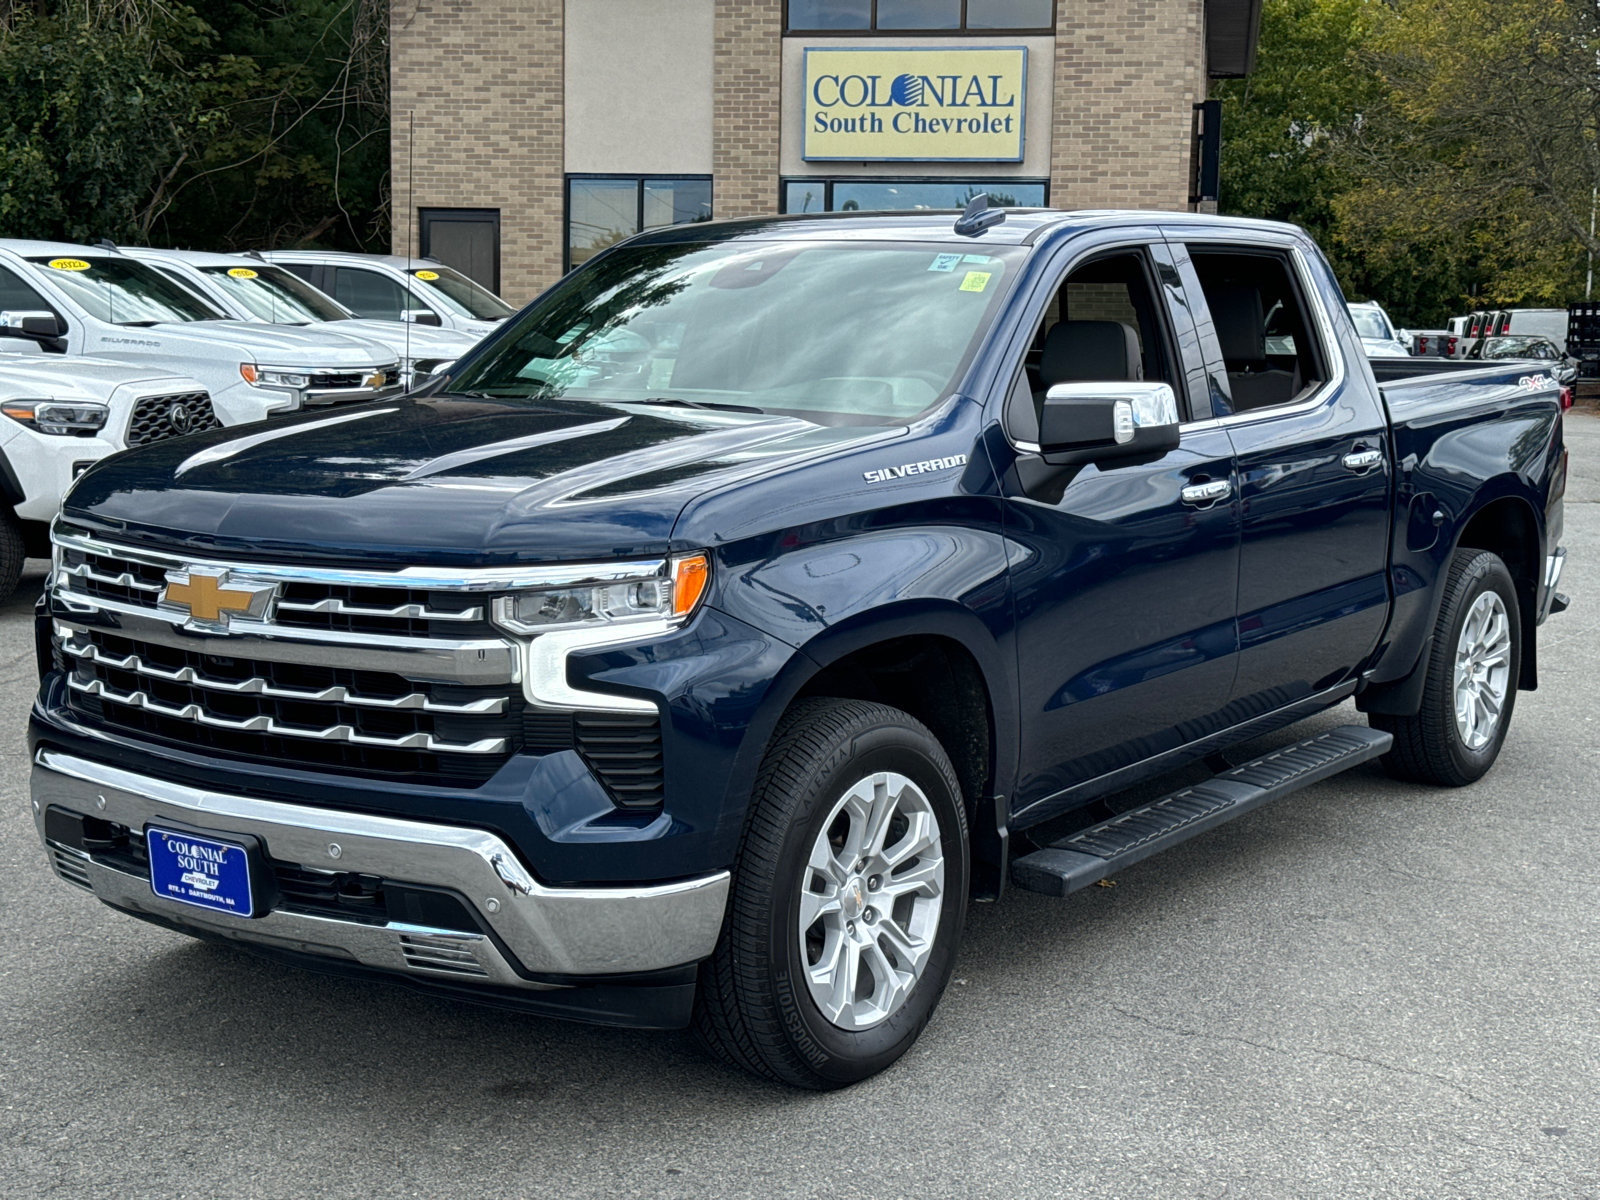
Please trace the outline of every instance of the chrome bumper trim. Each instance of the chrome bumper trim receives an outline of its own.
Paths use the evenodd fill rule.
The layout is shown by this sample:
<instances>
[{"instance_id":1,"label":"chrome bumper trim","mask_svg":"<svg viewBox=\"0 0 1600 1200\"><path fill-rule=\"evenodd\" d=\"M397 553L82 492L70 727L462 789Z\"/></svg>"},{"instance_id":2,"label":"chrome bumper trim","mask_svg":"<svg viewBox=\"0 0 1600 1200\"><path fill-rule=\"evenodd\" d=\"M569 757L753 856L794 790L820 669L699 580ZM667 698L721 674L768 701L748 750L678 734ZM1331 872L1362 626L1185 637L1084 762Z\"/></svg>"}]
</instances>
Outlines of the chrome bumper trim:
<instances>
[{"instance_id":1,"label":"chrome bumper trim","mask_svg":"<svg viewBox=\"0 0 1600 1200\"><path fill-rule=\"evenodd\" d=\"M484 831L282 803L193 788L130 772L43 748L35 756L31 785L38 834L44 843L44 813L51 804L141 830L152 821L176 820L220 834L243 833L260 837L274 858L309 867L370 874L399 881L452 889L462 895L528 972L585 976L652 971L699 961L711 954L720 930L730 885L729 871L665 885L568 888L549 887L537 881L500 837ZM349 959L406 973L425 970L437 977L440 955L402 948L400 936L463 937L442 931L369 925L278 911L253 920L235 918L156 897L145 881L90 860L85 866L91 888L101 899L234 938ZM488 982L530 986L506 966L508 978L497 975L493 940L484 938L471 949ZM469 979L470 975L451 969L452 978Z\"/></svg>"}]
</instances>

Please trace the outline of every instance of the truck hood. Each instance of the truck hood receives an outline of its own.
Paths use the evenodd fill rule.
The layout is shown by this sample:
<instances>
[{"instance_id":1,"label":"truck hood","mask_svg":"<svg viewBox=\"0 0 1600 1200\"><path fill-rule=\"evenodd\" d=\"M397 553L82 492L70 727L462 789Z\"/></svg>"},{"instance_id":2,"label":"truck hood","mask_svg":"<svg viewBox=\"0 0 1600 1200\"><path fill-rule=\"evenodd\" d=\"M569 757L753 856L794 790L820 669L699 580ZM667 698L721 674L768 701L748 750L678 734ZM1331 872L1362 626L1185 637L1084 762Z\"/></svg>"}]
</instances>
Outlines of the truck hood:
<instances>
[{"instance_id":1,"label":"truck hood","mask_svg":"<svg viewBox=\"0 0 1600 1200\"><path fill-rule=\"evenodd\" d=\"M288 367L360 369L394 363L396 355L382 344L353 332L347 335L328 332L319 327L280 326L228 320L160 324L148 327L120 327L101 336L99 352L107 354L133 353L198 354L214 361L230 357L268 365Z\"/></svg>"},{"instance_id":2,"label":"truck hood","mask_svg":"<svg viewBox=\"0 0 1600 1200\"><path fill-rule=\"evenodd\" d=\"M904 428L820 426L801 419L750 413L581 401L513 401L445 396L401 399L165 441L107 461L81 478L63 509L65 517L116 538L206 555L264 560L474 566L657 554L670 550L673 526L685 503L710 490L904 435Z\"/></svg>"},{"instance_id":3,"label":"truck hood","mask_svg":"<svg viewBox=\"0 0 1600 1200\"><path fill-rule=\"evenodd\" d=\"M120 385L169 384L184 390L203 390L200 384L157 367L92 358L0 353L0 397L66 400L86 400L105 401Z\"/></svg>"}]
</instances>

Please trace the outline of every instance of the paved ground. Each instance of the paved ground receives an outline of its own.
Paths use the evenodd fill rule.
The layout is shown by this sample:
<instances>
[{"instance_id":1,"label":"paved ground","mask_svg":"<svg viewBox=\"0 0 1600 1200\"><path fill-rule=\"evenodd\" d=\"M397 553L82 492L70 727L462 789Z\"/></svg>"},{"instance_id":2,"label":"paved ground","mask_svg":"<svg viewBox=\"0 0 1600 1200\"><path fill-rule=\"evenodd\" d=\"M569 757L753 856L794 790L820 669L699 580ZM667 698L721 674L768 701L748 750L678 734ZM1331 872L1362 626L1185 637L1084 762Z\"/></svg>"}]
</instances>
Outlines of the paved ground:
<instances>
[{"instance_id":1,"label":"paved ground","mask_svg":"<svg viewBox=\"0 0 1600 1200\"><path fill-rule=\"evenodd\" d=\"M919 1046L891 1072L845 1093L821 1096L774 1089L710 1065L685 1036L620 1033L532 1019L292 971L126 920L53 879L34 840L20 732L32 689L28 585L0 613L0 726L14 731L0 768L0 1190L4 1196L213 1197L1029 1196L1138 1197L1600 1197L1600 1015L1596 982L1600 673L1600 417L1570 418L1576 473L1566 508L1572 610L1545 628L1541 691L1522 696L1500 766L1480 785L1451 793L1395 784L1373 768L1323 784L1123 873L1115 886L1055 901L1020 893L973 913L957 981Z\"/></svg>"}]
</instances>

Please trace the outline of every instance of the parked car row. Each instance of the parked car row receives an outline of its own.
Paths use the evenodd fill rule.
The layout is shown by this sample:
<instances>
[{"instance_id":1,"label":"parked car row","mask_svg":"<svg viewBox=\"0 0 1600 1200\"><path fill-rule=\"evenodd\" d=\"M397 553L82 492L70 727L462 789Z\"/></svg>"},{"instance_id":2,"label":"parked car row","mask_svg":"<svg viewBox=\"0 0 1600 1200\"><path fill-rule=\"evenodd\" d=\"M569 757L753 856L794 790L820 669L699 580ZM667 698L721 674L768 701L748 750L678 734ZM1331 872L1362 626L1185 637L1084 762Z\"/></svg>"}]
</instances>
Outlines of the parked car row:
<instances>
[{"instance_id":1,"label":"parked car row","mask_svg":"<svg viewBox=\"0 0 1600 1200\"><path fill-rule=\"evenodd\" d=\"M14 591L26 554L48 554L48 524L73 480L97 460L119 450L218 426L243 425L310 409L397 396L458 359L513 309L499 298L441 263L397 257L302 251L243 255L0 239L0 415L0 598Z\"/></svg>"}]
</instances>

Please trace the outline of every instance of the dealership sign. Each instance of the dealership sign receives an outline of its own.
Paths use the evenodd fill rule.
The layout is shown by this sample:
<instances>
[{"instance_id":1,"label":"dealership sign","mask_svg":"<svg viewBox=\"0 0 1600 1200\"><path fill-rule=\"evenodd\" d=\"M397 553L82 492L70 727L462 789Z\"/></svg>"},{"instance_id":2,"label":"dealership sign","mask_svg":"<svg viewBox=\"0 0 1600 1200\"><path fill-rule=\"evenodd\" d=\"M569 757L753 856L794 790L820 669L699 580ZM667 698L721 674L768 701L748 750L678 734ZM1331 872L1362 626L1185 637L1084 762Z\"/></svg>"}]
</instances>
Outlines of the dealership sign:
<instances>
[{"instance_id":1,"label":"dealership sign","mask_svg":"<svg viewBox=\"0 0 1600 1200\"><path fill-rule=\"evenodd\" d=\"M1022 162L1027 52L1025 47L987 47L979 48L809 48L804 52L803 155L804 160Z\"/></svg>"}]
</instances>

